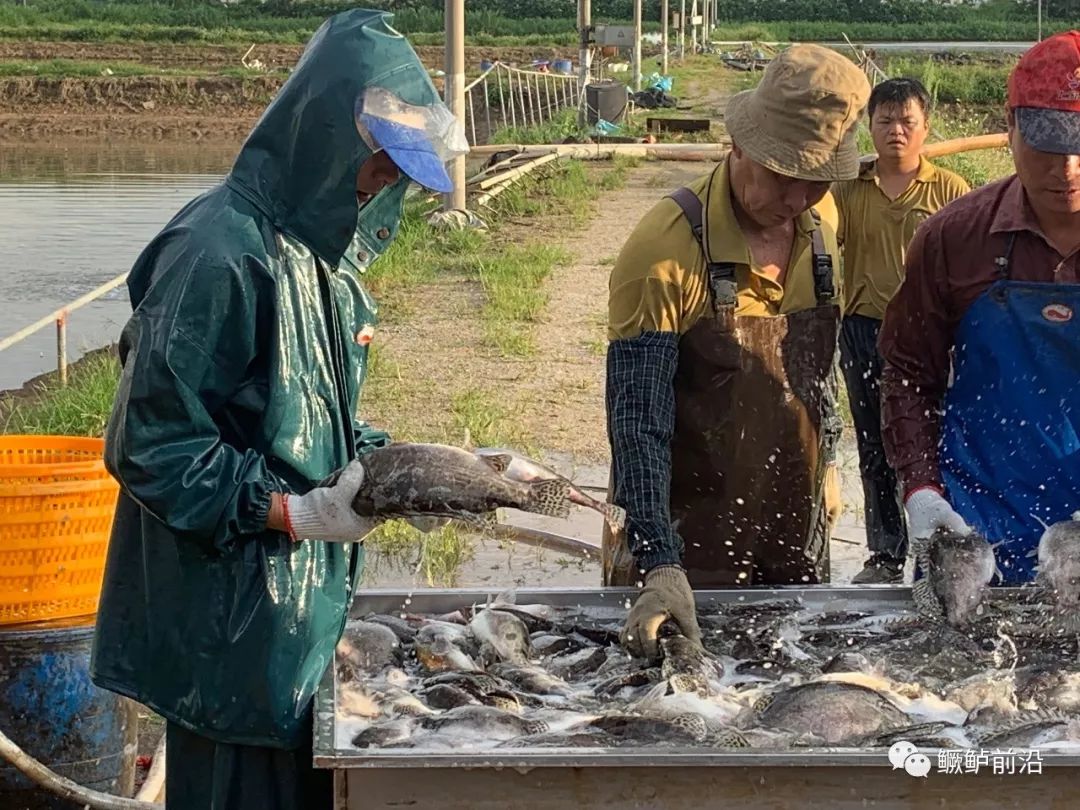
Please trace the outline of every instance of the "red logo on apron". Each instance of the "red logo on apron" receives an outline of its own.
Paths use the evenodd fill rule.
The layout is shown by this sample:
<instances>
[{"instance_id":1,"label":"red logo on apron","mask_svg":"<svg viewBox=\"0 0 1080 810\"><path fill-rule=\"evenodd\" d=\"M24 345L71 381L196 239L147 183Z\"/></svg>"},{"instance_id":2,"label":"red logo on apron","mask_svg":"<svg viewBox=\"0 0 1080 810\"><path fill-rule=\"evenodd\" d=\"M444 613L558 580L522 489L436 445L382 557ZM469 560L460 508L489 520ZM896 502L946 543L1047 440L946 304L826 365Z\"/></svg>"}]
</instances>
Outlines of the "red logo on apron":
<instances>
[{"instance_id":1,"label":"red logo on apron","mask_svg":"<svg viewBox=\"0 0 1080 810\"><path fill-rule=\"evenodd\" d=\"M372 342L374 335L374 328L370 325L365 325L356 335L355 339L357 343L362 346L367 346Z\"/></svg>"},{"instance_id":2,"label":"red logo on apron","mask_svg":"<svg viewBox=\"0 0 1080 810\"><path fill-rule=\"evenodd\" d=\"M1071 307L1063 304L1050 304L1043 308L1042 313L1043 317L1048 321L1058 323L1063 323L1069 321L1073 316L1073 311Z\"/></svg>"}]
</instances>

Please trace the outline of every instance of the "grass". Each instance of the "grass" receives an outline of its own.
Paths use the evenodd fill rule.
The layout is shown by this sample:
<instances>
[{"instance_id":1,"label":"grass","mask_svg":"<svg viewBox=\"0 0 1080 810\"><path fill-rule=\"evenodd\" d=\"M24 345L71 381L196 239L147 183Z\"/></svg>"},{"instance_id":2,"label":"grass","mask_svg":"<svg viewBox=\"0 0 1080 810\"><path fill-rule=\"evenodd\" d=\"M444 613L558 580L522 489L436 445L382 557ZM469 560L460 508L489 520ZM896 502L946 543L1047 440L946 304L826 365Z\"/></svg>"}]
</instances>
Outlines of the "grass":
<instances>
[{"instance_id":1,"label":"grass","mask_svg":"<svg viewBox=\"0 0 1080 810\"><path fill-rule=\"evenodd\" d=\"M119 382L120 370L119 362L113 351L102 351L90 355L82 362L72 367L68 386L62 387L56 377L50 377L27 395L0 400L0 432L23 434L48 434L98 437L103 435Z\"/></svg>"},{"instance_id":2,"label":"grass","mask_svg":"<svg viewBox=\"0 0 1080 810\"><path fill-rule=\"evenodd\" d=\"M369 553L363 577L370 580L377 576L382 564L386 564L397 570L411 570L431 587L452 587L456 584L461 566L474 556L474 539L455 524L450 524L425 534L403 521L391 521L381 525L366 538L365 545Z\"/></svg>"}]
</instances>

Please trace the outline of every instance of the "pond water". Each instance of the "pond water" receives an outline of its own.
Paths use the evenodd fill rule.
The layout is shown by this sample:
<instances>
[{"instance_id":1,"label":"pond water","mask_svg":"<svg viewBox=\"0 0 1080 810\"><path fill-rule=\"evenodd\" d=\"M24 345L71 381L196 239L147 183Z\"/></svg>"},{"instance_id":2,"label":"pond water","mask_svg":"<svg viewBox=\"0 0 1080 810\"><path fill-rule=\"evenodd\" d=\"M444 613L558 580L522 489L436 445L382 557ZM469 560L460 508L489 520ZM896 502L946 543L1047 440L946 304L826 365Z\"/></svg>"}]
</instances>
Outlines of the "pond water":
<instances>
[{"instance_id":1,"label":"pond water","mask_svg":"<svg viewBox=\"0 0 1080 810\"><path fill-rule=\"evenodd\" d=\"M0 340L130 269L143 247L184 204L219 181L231 165L237 148L230 145L131 143L122 144L0 144L0 303ZM130 310L124 285L71 315L68 328L68 359L116 340ZM48 325L34 335L0 353L0 390L18 387L28 379L56 368L56 329Z\"/></svg>"}]
</instances>

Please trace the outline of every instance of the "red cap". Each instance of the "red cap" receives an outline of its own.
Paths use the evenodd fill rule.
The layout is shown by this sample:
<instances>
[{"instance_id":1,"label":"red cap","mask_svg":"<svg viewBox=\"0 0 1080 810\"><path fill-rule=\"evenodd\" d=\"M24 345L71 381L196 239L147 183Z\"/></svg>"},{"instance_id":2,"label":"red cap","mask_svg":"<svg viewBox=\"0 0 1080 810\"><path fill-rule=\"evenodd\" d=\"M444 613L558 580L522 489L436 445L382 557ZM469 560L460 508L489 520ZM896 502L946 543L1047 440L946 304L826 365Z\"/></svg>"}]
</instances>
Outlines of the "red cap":
<instances>
[{"instance_id":1,"label":"red cap","mask_svg":"<svg viewBox=\"0 0 1080 810\"><path fill-rule=\"evenodd\" d=\"M1034 46L1023 55L1008 78L1008 107L1016 111L1016 120L1024 140L1037 150L1062 154L1080 154L1080 32L1075 30L1052 36Z\"/></svg>"}]
</instances>

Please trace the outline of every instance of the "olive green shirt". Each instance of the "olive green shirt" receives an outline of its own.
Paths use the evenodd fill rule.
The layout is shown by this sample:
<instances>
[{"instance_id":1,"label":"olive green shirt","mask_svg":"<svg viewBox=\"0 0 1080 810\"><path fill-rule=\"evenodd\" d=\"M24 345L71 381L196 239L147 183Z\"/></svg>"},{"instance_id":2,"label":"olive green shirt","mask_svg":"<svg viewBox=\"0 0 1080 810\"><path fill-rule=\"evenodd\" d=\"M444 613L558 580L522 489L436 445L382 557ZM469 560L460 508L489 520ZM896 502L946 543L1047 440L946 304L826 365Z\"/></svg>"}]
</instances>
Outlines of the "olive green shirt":
<instances>
[{"instance_id":1,"label":"olive green shirt","mask_svg":"<svg viewBox=\"0 0 1080 810\"><path fill-rule=\"evenodd\" d=\"M907 248L922 221L971 189L968 183L957 174L935 166L923 157L917 176L905 191L894 200L890 200L880 187L875 163L866 163L858 179L834 183L833 193L839 212L839 239L844 253L844 314L883 319L886 307L903 280Z\"/></svg>"},{"instance_id":2,"label":"olive green shirt","mask_svg":"<svg viewBox=\"0 0 1080 810\"><path fill-rule=\"evenodd\" d=\"M708 309L709 293L705 258L679 205L666 196L643 217L626 242L611 273L609 301L609 340L634 338L643 332L655 331L685 334ZM727 161L715 173L703 176L688 186L707 205L708 241L713 261L735 263L738 294L736 314L754 316L775 316L817 307L813 281L812 234L817 226L809 211L797 217L793 250L783 285L763 274L753 261L733 210ZM814 206L820 217L824 245L832 257L835 270L834 285L839 294L841 283L836 235L837 211L830 195ZM712 177L712 192L705 193Z\"/></svg>"}]
</instances>

